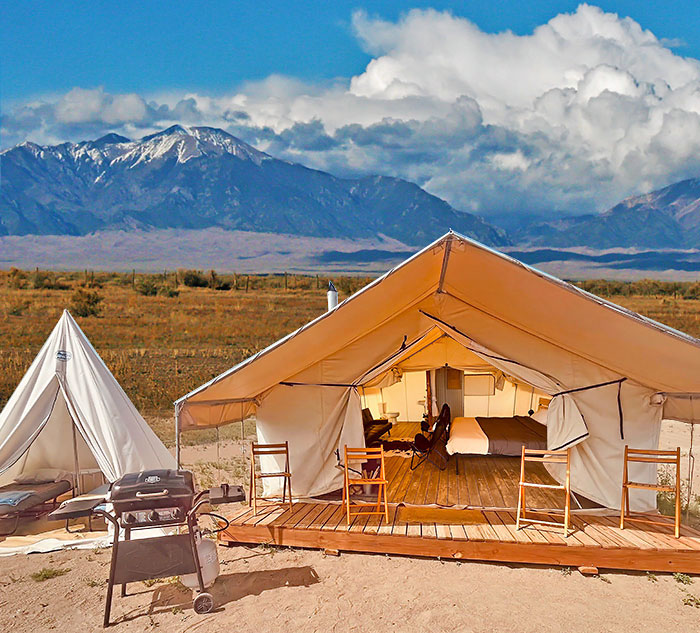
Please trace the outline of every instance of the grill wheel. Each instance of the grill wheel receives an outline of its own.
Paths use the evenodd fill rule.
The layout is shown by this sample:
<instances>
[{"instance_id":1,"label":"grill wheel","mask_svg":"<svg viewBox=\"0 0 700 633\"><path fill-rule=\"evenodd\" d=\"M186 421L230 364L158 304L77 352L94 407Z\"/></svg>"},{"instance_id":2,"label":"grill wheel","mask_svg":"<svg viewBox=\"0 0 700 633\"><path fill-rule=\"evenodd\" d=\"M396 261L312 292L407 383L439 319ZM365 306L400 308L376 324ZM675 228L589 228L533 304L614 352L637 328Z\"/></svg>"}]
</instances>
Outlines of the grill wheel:
<instances>
[{"instance_id":1,"label":"grill wheel","mask_svg":"<svg viewBox=\"0 0 700 633\"><path fill-rule=\"evenodd\" d=\"M214 600L212 595L206 592L198 594L195 598L193 605L194 611L198 614L204 614L208 613L212 611L214 607Z\"/></svg>"}]
</instances>

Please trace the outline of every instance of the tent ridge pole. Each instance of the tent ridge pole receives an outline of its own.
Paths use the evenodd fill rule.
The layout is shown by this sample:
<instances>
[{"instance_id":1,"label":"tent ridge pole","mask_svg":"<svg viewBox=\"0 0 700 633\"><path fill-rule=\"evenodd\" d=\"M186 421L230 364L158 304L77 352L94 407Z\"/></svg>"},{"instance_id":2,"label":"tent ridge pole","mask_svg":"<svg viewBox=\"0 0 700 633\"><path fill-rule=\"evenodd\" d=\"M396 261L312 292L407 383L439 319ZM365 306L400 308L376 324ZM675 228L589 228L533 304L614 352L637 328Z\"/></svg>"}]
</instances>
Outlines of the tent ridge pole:
<instances>
[{"instance_id":1,"label":"tent ridge pole","mask_svg":"<svg viewBox=\"0 0 700 633\"><path fill-rule=\"evenodd\" d=\"M442 292L449 259L450 252L451 250L452 240L448 240L446 243L445 248L440 276L437 289L438 294Z\"/></svg>"}]
</instances>

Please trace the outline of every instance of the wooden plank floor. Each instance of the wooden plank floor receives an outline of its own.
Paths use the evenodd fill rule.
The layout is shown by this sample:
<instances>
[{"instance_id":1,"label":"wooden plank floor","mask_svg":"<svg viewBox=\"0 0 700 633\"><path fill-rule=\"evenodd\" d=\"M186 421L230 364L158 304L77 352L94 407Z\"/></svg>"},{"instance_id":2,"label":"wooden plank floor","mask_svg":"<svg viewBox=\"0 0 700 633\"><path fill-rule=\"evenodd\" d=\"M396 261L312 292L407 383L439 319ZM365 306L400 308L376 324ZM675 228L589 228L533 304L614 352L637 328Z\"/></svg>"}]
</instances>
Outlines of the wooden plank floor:
<instances>
[{"instance_id":1,"label":"wooden plank floor","mask_svg":"<svg viewBox=\"0 0 700 633\"><path fill-rule=\"evenodd\" d=\"M668 527L638 525L620 530L618 520L614 517L576 514L573 518L574 531L566 540L560 531L546 526L515 529L515 512L503 510L474 510L468 523L446 525L427 520L416 523L406 521L402 506L390 505L389 522L382 516L354 517L348 527L343 506L333 502L295 503L292 509L265 509L254 516L251 509L244 505L231 519L231 525L218 536L223 543L263 543L307 548L515 563L566 566L594 566L599 568L700 574L700 532L683 525L681 538L675 539L670 521Z\"/></svg>"},{"instance_id":2,"label":"wooden plank floor","mask_svg":"<svg viewBox=\"0 0 700 633\"><path fill-rule=\"evenodd\" d=\"M358 516L347 525L344 507L331 497L293 505L293 509L267 508L254 515L246 505L229 516L232 524L218 536L223 543L262 543L323 549L517 563L570 566L589 565L599 568L700 573L700 532L684 525L679 539L674 538L672 520L665 527L635 523L620 531L618 517L579 513L573 515L573 533L565 539L560 530L546 526L515 528L519 458L459 456L458 460L451 458L447 469L443 472L426 462L412 472L409 467L410 459L391 455L386 461L390 509L388 522L381 516ZM555 511L563 507L563 497L559 491L532 491L528 506ZM542 467L531 475L549 484L553 481ZM560 520L560 516L542 512L541 519ZM392 428L392 438L401 437L401 425Z\"/></svg>"}]
</instances>

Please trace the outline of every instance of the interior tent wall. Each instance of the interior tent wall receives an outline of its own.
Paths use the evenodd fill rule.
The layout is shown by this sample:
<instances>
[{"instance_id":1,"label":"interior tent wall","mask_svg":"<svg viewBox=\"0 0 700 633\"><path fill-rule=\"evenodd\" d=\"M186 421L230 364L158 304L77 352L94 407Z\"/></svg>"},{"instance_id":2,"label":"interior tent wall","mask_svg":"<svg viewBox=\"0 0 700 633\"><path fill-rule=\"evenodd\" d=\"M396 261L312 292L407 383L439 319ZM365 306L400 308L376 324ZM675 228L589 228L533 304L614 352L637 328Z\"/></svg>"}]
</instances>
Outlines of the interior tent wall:
<instances>
[{"instance_id":1,"label":"interior tent wall","mask_svg":"<svg viewBox=\"0 0 700 633\"><path fill-rule=\"evenodd\" d=\"M422 419L425 409L421 401L425 400L426 394L426 378L424 370L419 372L406 372L402 374L400 381L388 387L371 387L363 389L365 404L371 411L375 419L387 412L398 412L398 421L407 421L418 422ZM385 403L384 411L380 404Z\"/></svg>"},{"instance_id":2,"label":"interior tent wall","mask_svg":"<svg viewBox=\"0 0 700 633\"><path fill-rule=\"evenodd\" d=\"M449 406L452 417L462 417L464 413L464 375L462 371L449 367L441 367L435 371L436 385L436 394L441 407L445 402Z\"/></svg>"},{"instance_id":3,"label":"interior tent wall","mask_svg":"<svg viewBox=\"0 0 700 633\"><path fill-rule=\"evenodd\" d=\"M40 469L47 468L73 473L76 463L81 471L89 470L93 471L99 468L94 456L78 431L74 432L75 428L63 396L60 390L56 397L55 404L46 424L30 447L14 465L2 475L2 480L10 482L23 473L33 473ZM70 443L65 441L70 438Z\"/></svg>"}]
</instances>

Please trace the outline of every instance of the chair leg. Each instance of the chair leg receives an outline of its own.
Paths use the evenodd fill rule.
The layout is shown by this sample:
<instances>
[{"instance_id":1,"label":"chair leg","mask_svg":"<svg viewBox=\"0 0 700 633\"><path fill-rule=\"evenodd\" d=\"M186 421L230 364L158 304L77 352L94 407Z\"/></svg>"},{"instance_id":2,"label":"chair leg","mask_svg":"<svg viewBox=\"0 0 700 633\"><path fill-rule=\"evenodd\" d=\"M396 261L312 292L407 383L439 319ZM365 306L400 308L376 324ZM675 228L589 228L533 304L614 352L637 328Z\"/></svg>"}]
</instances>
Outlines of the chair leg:
<instances>
[{"instance_id":1,"label":"chair leg","mask_svg":"<svg viewBox=\"0 0 700 633\"><path fill-rule=\"evenodd\" d=\"M675 501L675 537L680 538L681 509L681 494L680 471L680 449L678 449L676 468L676 488L675 492L676 496Z\"/></svg>"},{"instance_id":2,"label":"chair leg","mask_svg":"<svg viewBox=\"0 0 700 633\"><path fill-rule=\"evenodd\" d=\"M625 525L625 510L626 490L626 486L623 482L622 489L621 505L620 518L620 529L624 529Z\"/></svg>"},{"instance_id":3,"label":"chair leg","mask_svg":"<svg viewBox=\"0 0 700 633\"><path fill-rule=\"evenodd\" d=\"M349 484L349 479L347 471L347 466L346 468L344 478L344 498L346 510L346 517L348 529L350 526L350 507Z\"/></svg>"},{"instance_id":4,"label":"chair leg","mask_svg":"<svg viewBox=\"0 0 700 633\"><path fill-rule=\"evenodd\" d=\"M288 483L289 501L289 506L290 512L293 508L293 501L291 483L291 474L287 479Z\"/></svg>"},{"instance_id":5,"label":"chair leg","mask_svg":"<svg viewBox=\"0 0 700 633\"><path fill-rule=\"evenodd\" d=\"M525 452L524 445L521 452L521 464L518 495L518 503L516 519L516 529L520 529L521 518L524 518L524 488L523 484L524 480Z\"/></svg>"},{"instance_id":6,"label":"chair leg","mask_svg":"<svg viewBox=\"0 0 700 633\"><path fill-rule=\"evenodd\" d=\"M385 520L388 524L389 518L388 508L387 489L387 485L383 483L384 497L384 510Z\"/></svg>"},{"instance_id":7,"label":"chair leg","mask_svg":"<svg viewBox=\"0 0 700 633\"><path fill-rule=\"evenodd\" d=\"M413 451L410 466L410 470L414 470L423 463L427 457L427 454L423 454L417 453L414 449ZM417 455L420 459L414 464L414 459Z\"/></svg>"}]
</instances>

